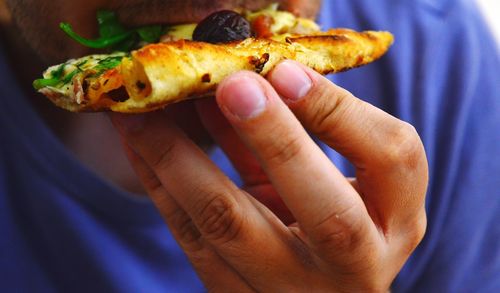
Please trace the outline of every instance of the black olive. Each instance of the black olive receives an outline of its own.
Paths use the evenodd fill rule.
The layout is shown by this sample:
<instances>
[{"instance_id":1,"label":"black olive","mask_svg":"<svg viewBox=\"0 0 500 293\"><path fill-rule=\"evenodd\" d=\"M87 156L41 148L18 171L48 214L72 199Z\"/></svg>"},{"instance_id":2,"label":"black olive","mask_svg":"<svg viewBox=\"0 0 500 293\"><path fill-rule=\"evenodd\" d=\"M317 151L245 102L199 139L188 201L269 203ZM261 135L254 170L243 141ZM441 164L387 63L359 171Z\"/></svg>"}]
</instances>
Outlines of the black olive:
<instances>
[{"instance_id":1,"label":"black olive","mask_svg":"<svg viewBox=\"0 0 500 293\"><path fill-rule=\"evenodd\" d=\"M193 40L211 43L224 43L239 40L243 40L251 36L251 27L249 22L241 15L236 12L227 10L223 10L212 14L207 17L198 24L193 34Z\"/></svg>"}]
</instances>

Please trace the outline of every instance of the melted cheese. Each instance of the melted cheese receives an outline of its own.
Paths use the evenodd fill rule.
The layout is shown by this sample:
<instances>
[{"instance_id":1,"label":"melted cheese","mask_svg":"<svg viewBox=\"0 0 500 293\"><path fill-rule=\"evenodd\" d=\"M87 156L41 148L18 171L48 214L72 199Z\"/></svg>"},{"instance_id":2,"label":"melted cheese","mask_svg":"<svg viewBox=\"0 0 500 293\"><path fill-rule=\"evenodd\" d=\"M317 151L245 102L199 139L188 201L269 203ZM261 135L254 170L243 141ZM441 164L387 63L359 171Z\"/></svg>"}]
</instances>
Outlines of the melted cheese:
<instances>
[{"instance_id":1,"label":"melted cheese","mask_svg":"<svg viewBox=\"0 0 500 293\"><path fill-rule=\"evenodd\" d=\"M180 25L172 26L167 33L168 39L166 40L170 40L174 41L183 39L187 40L191 40L192 38L193 33L197 25L198 24L183 24L185 25Z\"/></svg>"},{"instance_id":2,"label":"melted cheese","mask_svg":"<svg viewBox=\"0 0 500 293\"><path fill-rule=\"evenodd\" d=\"M251 13L246 14L246 18L249 22L253 22L256 18L263 15L267 16L272 17L274 21L270 28L272 33L276 35L286 34L291 33L310 33L320 31L320 27L313 21L308 19L303 18L299 18L289 12L283 11L278 11L278 4L273 4L267 8L257 12Z\"/></svg>"},{"instance_id":3,"label":"melted cheese","mask_svg":"<svg viewBox=\"0 0 500 293\"><path fill-rule=\"evenodd\" d=\"M109 58L116 57L124 57L128 54L121 52L118 52L110 54L99 54L86 56L81 58L73 59L68 60L66 63L49 67L44 73L43 78L50 79L53 75L60 67L64 65L62 77L62 81L66 77L71 74L76 70L79 72L74 75L76 76L82 74L86 71L93 70L99 66L101 61ZM72 96L73 94L72 88L73 84L74 77L66 83L61 82L56 86L51 86L45 87L51 90L66 96Z\"/></svg>"},{"instance_id":4,"label":"melted cheese","mask_svg":"<svg viewBox=\"0 0 500 293\"><path fill-rule=\"evenodd\" d=\"M320 31L320 27L312 20L303 18L299 18L293 15L292 13L278 10L278 4L273 4L265 9L251 13L243 13L243 16L251 23L260 16L264 15L273 18L273 23L270 28L271 32L275 35L300 34L307 34ZM169 30L166 35L162 37L162 40L167 41L174 41L183 39L188 40L192 40L192 36L197 24L184 24L180 25L172 26ZM285 38L277 38L280 40Z\"/></svg>"}]
</instances>

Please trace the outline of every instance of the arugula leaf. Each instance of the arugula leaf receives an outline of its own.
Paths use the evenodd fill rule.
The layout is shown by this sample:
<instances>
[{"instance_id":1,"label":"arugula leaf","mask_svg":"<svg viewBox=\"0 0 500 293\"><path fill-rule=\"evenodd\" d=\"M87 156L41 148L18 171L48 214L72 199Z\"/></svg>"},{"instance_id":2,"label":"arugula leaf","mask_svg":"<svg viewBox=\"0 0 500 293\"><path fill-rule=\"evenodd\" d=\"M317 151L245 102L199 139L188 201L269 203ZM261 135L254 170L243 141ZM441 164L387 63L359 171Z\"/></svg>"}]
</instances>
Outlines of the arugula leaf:
<instances>
[{"instance_id":1,"label":"arugula leaf","mask_svg":"<svg viewBox=\"0 0 500 293\"><path fill-rule=\"evenodd\" d=\"M87 47L98 49L110 48L114 50L123 51L129 51L134 48L137 47L140 41L151 43L159 42L160 37L165 33L165 27L158 25L151 25L133 29L127 29L120 23L117 16L113 11L103 10L99 10L96 16L99 28L99 38L95 39L88 39L81 36L74 32L70 24L66 23L60 23L60 28L74 40Z\"/></svg>"},{"instance_id":2,"label":"arugula leaf","mask_svg":"<svg viewBox=\"0 0 500 293\"><path fill-rule=\"evenodd\" d=\"M64 64L59 65L59 67L55 70L50 73L51 77L57 79L58 79L63 75L66 64L67 63L62 63Z\"/></svg>"},{"instance_id":3,"label":"arugula leaf","mask_svg":"<svg viewBox=\"0 0 500 293\"><path fill-rule=\"evenodd\" d=\"M142 40L142 42L153 43L158 42L161 37L168 29L168 27L159 25L151 25L133 29L128 29L121 24L115 12L106 10L98 10L96 16L99 28L99 37L95 39L84 38L75 32L69 23L60 22L60 27L66 34L79 43L87 47L98 49L110 48L116 51L122 51L127 52L137 47ZM66 64L61 65L50 73L50 77L38 79L33 82L33 87L38 90L44 87L50 86L54 87L60 84L66 84L70 82L74 76L83 70L79 67L83 65L88 61L84 61L75 65L77 68L64 76L64 71ZM100 74L106 70L111 69L119 65L124 56L112 56L99 61L97 66L94 69Z\"/></svg>"},{"instance_id":4,"label":"arugula leaf","mask_svg":"<svg viewBox=\"0 0 500 293\"><path fill-rule=\"evenodd\" d=\"M107 48L119 43L123 41L131 36L133 32L125 32L112 36L105 37L101 37L97 39L88 39L81 36L74 32L70 24L66 23L61 23L60 28L72 38L76 41L83 45L91 48L100 49Z\"/></svg>"},{"instance_id":5,"label":"arugula leaf","mask_svg":"<svg viewBox=\"0 0 500 293\"><path fill-rule=\"evenodd\" d=\"M123 58L123 56L110 56L112 57L108 57L99 61L97 66L94 69L98 71L111 69L114 68L120 64Z\"/></svg>"},{"instance_id":6,"label":"arugula leaf","mask_svg":"<svg viewBox=\"0 0 500 293\"><path fill-rule=\"evenodd\" d=\"M139 37L135 34L132 35L132 36L112 46L111 48L113 51L128 52L137 47L137 46L139 42Z\"/></svg>"},{"instance_id":7,"label":"arugula leaf","mask_svg":"<svg viewBox=\"0 0 500 293\"><path fill-rule=\"evenodd\" d=\"M36 79L33 83L33 87L37 90L38 90L44 87L51 86L55 86L61 81L61 77L63 76L66 63L59 65L56 69L50 72L50 78L46 78Z\"/></svg>"},{"instance_id":8,"label":"arugula leaf","mask_svg":"<svg viewBox=\"0 0 500 293\"><path fill-rule=\"evenodd\" d=\"M57 78L53 78L47 79L41 78L43 79L36 79L33 83L33 87L37 90L39 90L45 87L52 86L56 86L61 81Z\"/></svg>"},{"instance_id":9,"label":"arugula leaf","mask_svg":"<svg viewBox=\"0 0 500 293\"><path fill-rule=\"evenodd\" d=\"M143 41L150 43L158 42L160 38L163 34L163 29L161 25L151 25L153 26L148 26L140 28L136 30L139 35Z\"/></svg>"},{"instance_id":10,"label":"arugula leaf","mask_svg":"<svg viewBox=\"0 0 500 293\"><path fill-rule=\"evenodd\" d=\"M99 33L100 37L112 37L126 32L128 30L120 24L118 18L114 12L105 10L98 10L96 16L99 28Z\"/></svg>"},{"instance_id":11,"label":"arugula leaf","mask_svg":"<svg viewBox=\"0 0 500 293\"><path fill-rule=\"evenodd\" d=\"M77 73L81 72L82 71L78 68L74 70L68 74L62 79L62 83L65 84L69 83Z\"/></svg>"}]
</instances>

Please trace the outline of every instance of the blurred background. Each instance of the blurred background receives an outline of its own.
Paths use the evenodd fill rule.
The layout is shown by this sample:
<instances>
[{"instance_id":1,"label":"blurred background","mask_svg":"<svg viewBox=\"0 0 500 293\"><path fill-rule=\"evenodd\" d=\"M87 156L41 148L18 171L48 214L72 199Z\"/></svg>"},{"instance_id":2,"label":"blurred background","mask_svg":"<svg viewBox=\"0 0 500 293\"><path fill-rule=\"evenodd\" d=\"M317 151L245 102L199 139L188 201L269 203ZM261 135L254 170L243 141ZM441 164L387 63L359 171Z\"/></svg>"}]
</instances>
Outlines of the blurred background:
<instances>
[{"instance_id":1,"label":"blurred background","mask_svg":"<svg viewBox=\"0 0 500 293\"><path fill-rule=\"evenodd\" d=\"M481 8L493 32L496 36L498 46L500 47L500 0L476 0Z\"/></svg>"}]
</instances>

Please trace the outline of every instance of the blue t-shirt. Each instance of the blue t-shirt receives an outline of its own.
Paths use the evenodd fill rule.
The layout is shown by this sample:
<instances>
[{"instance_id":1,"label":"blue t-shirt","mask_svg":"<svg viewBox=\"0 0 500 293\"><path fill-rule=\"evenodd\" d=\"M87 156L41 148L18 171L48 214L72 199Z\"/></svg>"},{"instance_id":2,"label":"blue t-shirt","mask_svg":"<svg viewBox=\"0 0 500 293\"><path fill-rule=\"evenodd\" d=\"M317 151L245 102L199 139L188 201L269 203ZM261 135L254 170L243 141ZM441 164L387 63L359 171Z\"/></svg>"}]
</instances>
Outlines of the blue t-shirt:
<instances>
[{"instance_id":1,"label":"blue t-shirt","mask_svg":"<svg viewBox=\"0 0 500 293\"><path fill-rule=\"evenodd\" d=\"M500 292L500 62L499 53L472 0L324 0L321 21L324 27L345 27L357 29L390 30L397 39L387 56L371 65L332 77L334 81L359 97L414 125L423 139L430 165L430 185L426 204L429 222L426 236L393 285L393 292ZM11 75L0 51L0 266L0 292L35 292L200 292L203 287L152 204L148 200L135 197L112 186L82 166L53 135L34 111ZM353 175L352 167L332 149L321 147L346 175ZM235 181L239 180L227 160L219 150L212 156Z\"/></svg>"}]
</instances>

